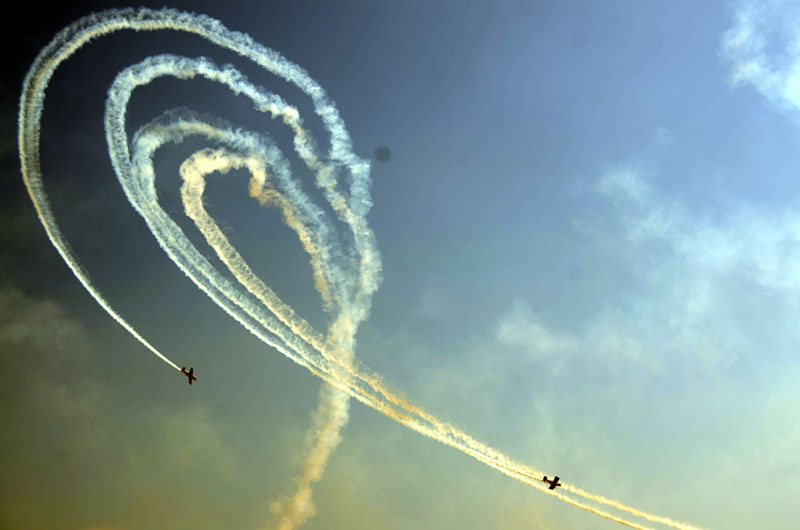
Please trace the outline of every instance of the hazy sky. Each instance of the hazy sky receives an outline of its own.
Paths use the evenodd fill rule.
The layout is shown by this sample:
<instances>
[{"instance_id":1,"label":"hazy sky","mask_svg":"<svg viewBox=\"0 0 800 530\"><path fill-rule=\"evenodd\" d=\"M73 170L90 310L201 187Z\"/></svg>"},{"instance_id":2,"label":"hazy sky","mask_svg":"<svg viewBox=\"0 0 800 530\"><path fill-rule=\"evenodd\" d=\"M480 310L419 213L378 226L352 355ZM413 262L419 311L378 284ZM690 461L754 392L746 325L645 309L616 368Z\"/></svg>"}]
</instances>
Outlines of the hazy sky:
<instances>
[{"instance_id":1,"label":"hazy sky","mask_svg":"<svg viewBox=\"0 0 800 530\"><path fill-rule=\"evenodd\" d=\"M415 402L511 456L586 489L646 510L709 528L792 528L800 523L797 494L800 489L800 162L800 3L780 0L727 2L346 0L325 2L174 2L170 6L210 15L303 66L336 103L359 155L373 160L371 224L383 259L383 282L357 335L359 359ZM54 210L79 259L111 304L151 342L180 365L193 366L200 380L192 387L127 334L82 289L44 235L21 180L16 148L16 108L23 74L53 33L84 13L124 4L98 2L57 13L38 13L35 5L19 23L4 21L4 50L18 50L3 73L0 165L0 528L93 530L273 528L272 505L292 494L321 381L251 335L193 285L163 253L120 189L108 158L103 127L104 95L118 70L157 52L212 57L220 64L238 60L195 37L171 34L118 34L92 43L59 68L48 89L42 128L43 171ZM314 494L317 514L304 529L611 529L619 526L558 502L354 403L340 444ZM320 330L326 323L307 257L276 211L261 209L247 197L244 177L210 183L207 204L229 237L273 289ZM270 134L289 152L288 136L248 110L250 104L205 81L164 81L135 92L129 111L129 133L175 105L191 107ZM167 150L156 159L164 209L180 218L178 164L197 144ZM308 115L312 105L294 87L238 62L252 80L280 93ZM372 153L385 144L391 160L377 162ZM321 123L309 117L309 127L321 136Z\"/></svg>"}]
</instances>

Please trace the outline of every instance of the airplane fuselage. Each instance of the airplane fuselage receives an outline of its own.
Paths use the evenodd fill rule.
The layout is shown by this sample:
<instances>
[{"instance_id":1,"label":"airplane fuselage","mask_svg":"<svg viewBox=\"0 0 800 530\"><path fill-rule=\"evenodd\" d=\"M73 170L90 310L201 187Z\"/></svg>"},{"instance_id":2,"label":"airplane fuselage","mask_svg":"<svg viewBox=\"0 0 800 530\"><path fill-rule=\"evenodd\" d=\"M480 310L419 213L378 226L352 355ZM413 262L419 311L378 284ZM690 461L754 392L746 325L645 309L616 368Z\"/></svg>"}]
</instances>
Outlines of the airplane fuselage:
<instances>
[{"instance_id":1,"label":"airplane fuselage","mask_svg":"<svg viewBox=\"0 0 800 530\"><path fill-rule=\"evenodd\" d=\"M551 480L548 479L545 475L542 481L550 485L548 489L553 490L557 487L561 485L559 482L559 478L560 477L556 476Z\"/></svg>"},{"instance_id":2,"label":"airplane fuselage","mask_svg":"<svg viewBox=\"0 0 800 530\"><path fill-rule=\"evenodd\" d=\"M190 368L187 372L185 367L181 367L181 373L187 376L188 382L191 385L193 381L195 381L198 379L194 376L194 372L193 368Z\"/></svg>"}]
</instances>

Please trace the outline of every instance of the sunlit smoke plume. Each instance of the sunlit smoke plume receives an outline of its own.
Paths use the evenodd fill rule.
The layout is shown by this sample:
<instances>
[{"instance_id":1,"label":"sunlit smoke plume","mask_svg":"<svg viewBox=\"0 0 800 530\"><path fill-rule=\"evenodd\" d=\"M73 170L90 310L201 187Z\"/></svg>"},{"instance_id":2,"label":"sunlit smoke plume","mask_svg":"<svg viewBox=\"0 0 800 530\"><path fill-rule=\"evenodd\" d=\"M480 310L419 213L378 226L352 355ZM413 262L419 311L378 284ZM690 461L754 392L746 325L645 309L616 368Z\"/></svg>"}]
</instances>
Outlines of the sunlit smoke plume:
<instances>
[{"instance_id":1,"label":"sunlit smoke plume","mask_svg":"<svg viewBox=\"0 0 800 530\"><path fill-rule=\"evenodd\" d=\"M274 51L208 17L169 10L111 10L86 17L62 31L38 56L25 79L19 118L19 146L24 180L47 234L78 279L107 312L153 353L176 369L180 368L140 336L103 298L73 255L57 224L45 194L39 158L40 126L46 86L57 66L88 41L124 28L139 31L170 30L193 33L237 54L294 85L307 95L330 137L327 152L322 152L307 130L296 107L253 83L231 66L220 67L206 59L162 55L151 57L118 73L106 100L105 129L111 163L130 203L141 214L159 244L181 270L218 305L262 341L323 379L331 388L324 388L309 439L309 454L299 478L297 493L281 506L280 528L294 528L312 516L311 485L318 480L347 420L347 395L412 429L472 457L514 479L586 511L633 528L646 527L590 505L578 498L614 508L645 520L684 530L695 527L632 508L565 483L560 490L548 490L541 471L515 461L418 407L388 388L382 379L365 368L355 359L355 331L369 314L371 297L380 283L380 258L366 216L371 206L369 191L369 163L353 153L350 138L337 110L322 88L301 68ZM223 174L238 167L250 173L249 194L265 206L279 208L309 255L315 282L331 321L326 334L314 329L255 275L202 205L206 178L210 173ZM126 108L134 90L164 76L186 80L201 77L220 84L251 101L254 110L282 123L291 130L295 154L315 175L315 183L333 213L333 218L310 200L294 177L288 162L269 137L236 129L219 120L208 120L186 111L169 112L139 130L130 143L126 133ZM158 202L152 156L162 146L196 136L204 138L216 147L193 154L181 167L183 208L237 283L233 283L200 252Z\"/></svg>"}]
</instances>

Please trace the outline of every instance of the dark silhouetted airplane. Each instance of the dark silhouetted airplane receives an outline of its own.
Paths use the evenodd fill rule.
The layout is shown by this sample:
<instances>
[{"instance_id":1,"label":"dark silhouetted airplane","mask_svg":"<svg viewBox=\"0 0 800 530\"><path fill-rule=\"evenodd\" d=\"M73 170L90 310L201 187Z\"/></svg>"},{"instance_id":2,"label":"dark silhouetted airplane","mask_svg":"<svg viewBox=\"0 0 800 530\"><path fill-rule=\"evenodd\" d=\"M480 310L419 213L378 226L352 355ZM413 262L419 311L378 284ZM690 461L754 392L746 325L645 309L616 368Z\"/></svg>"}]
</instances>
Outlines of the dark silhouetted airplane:
<instances>
[{"instance_id":1,"label":"dark silhouetted airplane","mask_svg":"<svg viewBox=\"0 0 800 530\"><path fill-rule=\"evenodd\" d=\"M543 482L550 484L549 489L552 490L561 485L559 482L559 478L560 477L556 476L551 480L548 479L546 475L545 477L544 475Z\"/></svg>"},{"instance_id":2,"label":"dark silhouetted airplane","mask_svg":"<svg viewBox=\"0 0 800 530\"><path fill-rule=\"evenodd\" d=\"M194 375L194 371L191 367L187 373L185 366L181 368L181 373L187 376L188 382L191 386L192 382L192 381L196 381L197 379Z\"/></svg>"}]
</instances>

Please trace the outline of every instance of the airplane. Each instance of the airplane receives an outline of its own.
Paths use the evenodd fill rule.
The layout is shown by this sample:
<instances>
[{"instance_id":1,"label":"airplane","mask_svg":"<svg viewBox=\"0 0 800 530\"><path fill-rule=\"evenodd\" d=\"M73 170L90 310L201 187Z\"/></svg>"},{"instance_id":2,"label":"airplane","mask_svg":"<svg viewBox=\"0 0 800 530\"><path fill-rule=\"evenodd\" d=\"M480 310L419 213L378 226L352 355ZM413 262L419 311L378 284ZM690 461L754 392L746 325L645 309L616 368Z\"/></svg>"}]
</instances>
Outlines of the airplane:
<instances>
[{"instance_id":1,"label":"airplane","mask_svg":"<svg viewBox=\"0 0 800 530\"><path fill-rule=\"evenodd\" d=\"M550 484L549 489L552 490L561 485L559 482L559 477L555 476L552 480L548 480L547 476L544 476L543 481L544 482L548 484Z\"/></svg>"},{"instance_id":2,"label":"airplane","mask_svg":"<svg viewBox=\"0 0 800 530\"><path fill-rule=\"evenodd\" d=\"M185 366L181 368L181 373L187 376L188 380L188 382L191 386L192 382L192 381L196 381L197 379L194 375L194 371L191 367L187 373Z\"/></svg>"}]
</instances>

